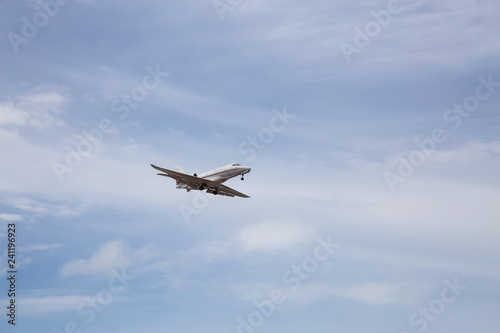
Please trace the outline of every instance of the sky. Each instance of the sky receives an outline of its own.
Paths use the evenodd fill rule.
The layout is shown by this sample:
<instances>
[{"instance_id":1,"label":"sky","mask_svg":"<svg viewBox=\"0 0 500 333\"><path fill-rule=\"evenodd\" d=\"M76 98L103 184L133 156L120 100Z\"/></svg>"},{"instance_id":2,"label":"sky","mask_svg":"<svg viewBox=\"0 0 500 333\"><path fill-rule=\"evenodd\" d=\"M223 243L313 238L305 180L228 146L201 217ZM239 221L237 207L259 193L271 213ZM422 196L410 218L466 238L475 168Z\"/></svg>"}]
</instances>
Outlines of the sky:
<instances>
[{"instance_id":1,"label":"sky","mask_svg":"<svg viewBox=\"0 0 500 333\"><path fill-rule=\"evenodd\" d=\"M405 0L340 1L254 0L176 1L146 0L22 0L0 2L0 284L1 332L65 333L70 332L142 332L205 333L332 332L366 333L499 332L500 258L500 116L498 107L500 100L500 5L497 1ZM233 198L176 189L173 179L157 176L150 163L171 169L181 165L186 172L198 174L234 162L253 168L243 182L237 177L224 183L252 198ZM15 246L15 274L9 266L8 242Z\"/></svg>"}]
</instances>

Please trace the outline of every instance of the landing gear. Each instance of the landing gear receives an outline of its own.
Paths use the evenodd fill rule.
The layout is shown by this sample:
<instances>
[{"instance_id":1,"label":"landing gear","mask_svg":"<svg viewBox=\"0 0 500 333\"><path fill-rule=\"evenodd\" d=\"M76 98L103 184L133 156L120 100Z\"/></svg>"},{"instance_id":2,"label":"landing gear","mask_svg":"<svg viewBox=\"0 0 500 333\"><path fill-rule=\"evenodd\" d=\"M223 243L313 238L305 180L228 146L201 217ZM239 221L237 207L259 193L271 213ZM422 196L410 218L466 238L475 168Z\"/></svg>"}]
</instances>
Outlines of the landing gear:
<instances>
[{"instance_id":1,"label":"landing gear","mask_svg":"<svg viewBox=\"0 0 500 333\"><path fill-rule=\"evenodd\" d=\"M218 190L216 187L213 192L213 195L217 195L218 194Z\"/></svg>"},{"instance_id":2,"label":"landing gear","mask_svg":"<svg viewBox=\"0 0 500 333\"><path fill-rule=\"evenodd\" d=\"M205 187L205 184L202 184L199 186L199 190L203 191Z\"/></svg>"},{"instance_id":3,"label":"landing gear","mask_svg":"<svg viewBox=\"0 0 500 333\"><path fill-rule=\"evenodd\" d=\"M242 182L244 179L244 175L242 173L241 178Z\"/></svg>"},{"instance_id":4,"label":"landing gear","mask_svg":"<svg viewBox=\"0 0 500 333\"><path fill-rule=\"evenodd\" d=\"M197 177L197 174L195 173L192 175L195 177Z\"/></svg>"}]
</instances>

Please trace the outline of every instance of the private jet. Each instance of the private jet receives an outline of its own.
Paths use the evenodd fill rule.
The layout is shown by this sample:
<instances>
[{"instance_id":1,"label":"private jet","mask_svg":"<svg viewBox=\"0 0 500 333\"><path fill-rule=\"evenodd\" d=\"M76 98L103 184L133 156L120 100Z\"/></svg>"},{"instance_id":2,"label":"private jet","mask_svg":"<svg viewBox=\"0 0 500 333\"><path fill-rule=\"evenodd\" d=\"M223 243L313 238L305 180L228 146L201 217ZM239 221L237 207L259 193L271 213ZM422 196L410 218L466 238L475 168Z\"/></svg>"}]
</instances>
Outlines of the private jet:
<instances>
[{"instance_id":1,"label":"private jet","mask_svg":"<svg viewBox=\"0 0 500 333\"><path fill-rule=\"evenodd\" d=\"M220 195L232 197L237 196L246 198L250 197L224 185L222 183L234 177L241 175L241 180L244 180L244 175L250 172L251 168L234 163L200 174L199 176L195 173L191 175L184 172L181 167L177 167L175 171L162 168L151 164L152 167L160 171L157 175L169 177L176 180L176 188L181 189L186 189L188 192L192 190L206 190L207 193L212 193L215 195Z\"/></svg>"}]
</instances>

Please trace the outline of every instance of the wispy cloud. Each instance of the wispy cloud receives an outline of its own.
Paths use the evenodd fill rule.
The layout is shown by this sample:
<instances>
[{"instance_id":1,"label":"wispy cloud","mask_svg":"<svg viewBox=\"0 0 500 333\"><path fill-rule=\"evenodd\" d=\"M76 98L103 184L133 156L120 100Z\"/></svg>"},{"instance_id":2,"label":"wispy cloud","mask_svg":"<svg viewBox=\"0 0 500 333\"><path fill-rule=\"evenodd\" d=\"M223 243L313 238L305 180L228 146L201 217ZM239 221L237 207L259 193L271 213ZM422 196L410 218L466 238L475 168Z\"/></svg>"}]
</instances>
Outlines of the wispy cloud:
<instances>
[{"instance_id":1,"label":"wispy cloud","mask_svg":"<svg viewBox=\"0 0 500 333\"><path fill-rule=\"evenodd\" d=\"M308 284L302 287L295 293L291 293L287 296L293 301L302 305L309 304L330 298L342 299L346 299L370 305L381 305L385 306L392 305L407 305L413 302L418 293L422 291L421 287L413 286L412 288L398 284L393 283L371 282L354 284L341 286L318 282Z\"/></svg>"},{"instance_id":2,"label":"wispy cloud","mask_svg":"<svg viewBox=\"0 0 500 333\"><path fill-rule=\"evenodd\" d=\"M127 245L127 244L122 241L110 241L100 247L98 251L92 255L89 259L77 259L65 264L61 269L59 274L63 277L70 277L76 275L111 275L112 270L130 266L132 262L130 250Z\"/></svg>"},{"instance_id":3,"label":"wispy cloud","mask_svg":"<svg viewBox=\"0 0 500 333\"><path fill-rule=\"evenodd\" d=\"M237 239L241 245L243 252L265 251L273 251L280 250L284 251L296 248L300 244L311 240L314 234L313 230L311 228L294 221L269 221L267 222L250 224L243 228L238 234Z\"/></svg>"},{"instance_id":4,"label":"wispy cloud","mask_svg":"<svg viewBox=\"0 0 500 333\"><path fill-rule=\"evenodd\" d=\"M0 220L1 220L9 222L13 222L21 220L23 218L22 216L18 214L0 213Z\"/></svg>"},{"instance_id":5,"label":"wispy cloud","mask_svg":"<svg viewBox=\"0 0 500 333\"><path fill-rule=\"evenodd\" d=\"M59 244L32 244L34 245L23 246L21 250L23 252L32 252L45 251L59 248L62 246Z\"/></svg>"},{"instance_id":6,"label":"wispy cloud","mask_svg":"<svg viewBox=\"0 0 500 333\"><path fill-rule=\"evenodd\" d=\"M14 97L14 101L0 102L0 126L17 127L23 127L27 126L32 127L38 130L44 130L50 127L63 125L64 123L60 116L69 100L66 89L55 87L39 87L33 91Z\"/></svg>"},{"instance_id":7,"label":"wispy cloud","mask_svg":"<svg viewBox=\"0 0 500 333\"><path fill-rule=\"evenodd\" d=\"M500 160L500 141L494 140L490 142L484 142L480 140L473 140L465 143L460 147L453 149L449 149L437 151L436 154L429 159L430 167L437 167L446 168L452 165L473 163L474 162L482 162L489 161Z\"/></svg>"},{"instance_id":8,"label":"wispy cloud","mask_svg":"<svg viewBox=\"0 0 500 333\"><path fill-rule=\"evenodd\" d=\"M73 206L68 203L64 202L53 203L43 202L24 196L10 195L4 195L4 203L14 208L30 213L35 216L43 216L50 215L54 216L63 217L74 216L80 214L84 210L82 206Z\"/></svg>"},{"instance_id":9,"label":"wispy cloud","mask_svg":"<svg viewBox=\"0 0 500 333\"><path fill-rule=\"evenodd\" d=\"M36 317L55 314L74 312L78 305L84 302L88 299L89 295L73 295L67 294L58 296L53 294L58 292L57 291L47 290L46 293L50 295L35 297L19 297L18 300L19 304L22 304L23 312L27 317ZM8 300L3 299L2 302L7 302Z\"/></svg>"}]
</instances>

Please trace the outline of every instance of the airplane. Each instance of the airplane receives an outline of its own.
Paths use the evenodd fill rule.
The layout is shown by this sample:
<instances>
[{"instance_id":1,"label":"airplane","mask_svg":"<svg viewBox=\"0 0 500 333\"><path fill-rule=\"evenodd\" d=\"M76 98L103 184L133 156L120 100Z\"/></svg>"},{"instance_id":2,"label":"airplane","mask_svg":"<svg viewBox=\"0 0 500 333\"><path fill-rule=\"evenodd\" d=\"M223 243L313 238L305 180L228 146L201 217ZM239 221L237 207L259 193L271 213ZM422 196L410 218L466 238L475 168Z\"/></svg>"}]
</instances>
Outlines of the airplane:
<instances>
[{"instance_id":1,"label":"airplane","mask_svg":"<svg viewBox=\"0 0 500 333\"><path fill-rule=\"evenodd\" d=\"M244 175L250 172L252 168L235 163L234 163L200 174L199 176L195 173L192 175L186 174L181 167L177 167L175 171L162 168L151 164L152 167L162 172L157 174L158 175L170 177L176 180L176 188L181 189L186 189L188 192L192 190L206 190L207 193L212 193L215 195L220 195L232 197L237 196L245 198L249 198L249 196L224 185L222 183L234 177L241 175L241 180L244 180Z\"/></svg>"}]
</instances>

